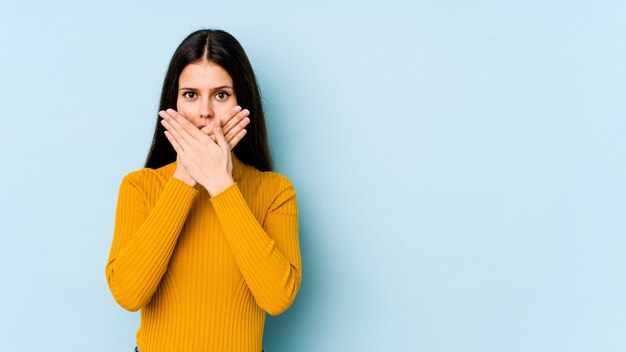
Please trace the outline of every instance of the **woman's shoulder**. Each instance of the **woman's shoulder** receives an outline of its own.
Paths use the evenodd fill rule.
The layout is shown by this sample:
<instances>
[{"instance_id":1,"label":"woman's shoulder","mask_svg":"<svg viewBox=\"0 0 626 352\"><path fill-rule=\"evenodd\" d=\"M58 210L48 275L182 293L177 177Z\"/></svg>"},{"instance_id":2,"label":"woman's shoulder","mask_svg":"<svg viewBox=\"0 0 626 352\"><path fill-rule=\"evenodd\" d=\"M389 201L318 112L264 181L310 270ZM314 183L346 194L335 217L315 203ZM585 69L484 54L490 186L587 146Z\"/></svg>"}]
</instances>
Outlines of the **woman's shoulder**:
<instances>
[{"instance_id":1,"label":"woman's shoulder","mask_svg":"<svg viewBox=\"0 0 626 352\"><path fill-rule=\"evenodd\" d=\"M171 163L155 169L151 168L145 167L127 172L123 177L122 180L130 183L137 187L142 188L153 186L155 184L162 184L167 181L168 177L172 175L176 168L175 162Z\"/></svg>"},{"instance_id":2,"label":"woman's shoulder","mask_svg":"<svg viewBox=\"0 0 626 352\"><path fill-rule=\"evenodd\" d=\"M254 186L252 187L257 190L258 194L265 194L273 198L285 192L295 194L295 188L290 178L284 174L274 171L260 171L254 168L251 169L253 174L249 179Z\"/></svg>"},{"instance_id":3,"label":"woman's shoulder","mask_svg":"<svg viewBox=\"0 0 626 352\"><path fill-rule=\"evenodd\" d=\"M277 183L280 185L292 185L291 181L289 177L283 174L279 173L275 171L266 171L262 173L264 173L268 179L273 180L271 181Z\"/></svg>"},{"instance_id":4,"label":"woman's shoulder","mask_svg":"<svg viewBox=\"0 0 626 352\"><path fill-rule=\"evenodd\" d=\"M287 202L296 198L296 190L290 178L283 174L275 171L265 171L259 172L262 179L257 188L257 195L263 199L270 201L267 203L269 211L276 209Z\"/></svg>"},{"instance_id":5,"label":"woman's shoulder","mask_svg":"<svg viewBox=\"0 0 626 352\"><path fill-rule=\"evenodd\" d=\"M254 182L258 186L262 185L266 186L277 185L288 183L291 181L286 176L274 171L262 171L251 165L244 162L233 153L232 156L233 168L232 173L236 182L243 181Z\"/></svg>"}]
</instances>

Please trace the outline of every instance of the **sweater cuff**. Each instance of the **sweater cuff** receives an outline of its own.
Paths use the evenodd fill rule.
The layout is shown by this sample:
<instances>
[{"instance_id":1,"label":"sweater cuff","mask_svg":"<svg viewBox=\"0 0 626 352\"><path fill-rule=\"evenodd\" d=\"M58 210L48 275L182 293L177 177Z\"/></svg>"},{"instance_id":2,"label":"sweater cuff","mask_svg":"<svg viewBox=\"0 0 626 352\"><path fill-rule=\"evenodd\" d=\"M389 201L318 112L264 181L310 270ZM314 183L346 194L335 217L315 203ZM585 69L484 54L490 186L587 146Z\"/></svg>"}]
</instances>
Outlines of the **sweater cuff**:
<instances>
[{"instance_id":1,"label":"sweater cuff","mask_svg":"<svg viewBox=\"0 0 626 352\"><path fill-rule=\"evenodd\" d=\"M166 198L171 199L182 200L183 202L188 201L192 201L199 192L197 189L191 186L175 177L171 176L166 183L163 189L161 196L166 196Z\"/></svg>"},{"instance_id":2,"label":"sweater cuff","mask_svg":"<svg viewBox=\"0 0 626 352\"><path fill-rule=\"evenodd\" d=\"M211 203L212 203L214 207L227 208L237 202L241 200L245 201L238 187L237 182L235 182L223 191L209 199Z\"/></svg>"}]
</instances>

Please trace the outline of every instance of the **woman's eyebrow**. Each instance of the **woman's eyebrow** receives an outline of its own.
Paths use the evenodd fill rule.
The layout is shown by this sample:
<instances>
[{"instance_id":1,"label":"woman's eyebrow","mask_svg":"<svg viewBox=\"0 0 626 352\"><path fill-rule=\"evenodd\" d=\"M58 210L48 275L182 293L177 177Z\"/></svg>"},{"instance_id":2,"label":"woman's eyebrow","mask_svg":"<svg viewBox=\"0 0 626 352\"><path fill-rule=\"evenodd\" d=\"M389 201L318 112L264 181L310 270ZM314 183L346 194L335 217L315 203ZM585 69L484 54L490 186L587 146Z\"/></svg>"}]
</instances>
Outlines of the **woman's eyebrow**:
<instances>
[{"instance_id":1,"label":"woman's eyebrow","mask_svg":"<svg viewBox=\"0 0 626 352\"><path fill-rule=\"evenodd\" d=\"M228 88L229 89L233 89L233 87L228 85L223 85L221 86L215 87L209 90L216 90ZM184 87L183 87L178 90L197 90L196 88Z\"/></svg>"}]
</instances>

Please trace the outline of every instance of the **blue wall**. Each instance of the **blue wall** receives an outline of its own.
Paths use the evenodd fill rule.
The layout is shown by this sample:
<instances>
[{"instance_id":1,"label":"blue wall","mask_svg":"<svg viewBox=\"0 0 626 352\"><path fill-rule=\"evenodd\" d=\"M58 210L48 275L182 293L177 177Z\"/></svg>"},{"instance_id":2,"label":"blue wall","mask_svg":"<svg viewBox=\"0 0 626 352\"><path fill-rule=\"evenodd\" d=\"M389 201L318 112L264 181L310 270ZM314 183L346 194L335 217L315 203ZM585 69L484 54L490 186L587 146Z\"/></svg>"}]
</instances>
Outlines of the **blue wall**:
<instances>
[{"instance_id":1,"label":"blue wall","mask_svg":"<svg viewBox=\"0 0 626 352\"><path fill-rule=\"evenodd\" d=\"M0 259L0 349L4 351L70 351L132 351L140 315L119 308L108 291L104 271L112 234L117 191L124 174L142 167L150 142L163 77L173 50L188 33L201 28L223 28L238 38L250 56L262 89L278 171L292 178L298 193L304 278L297 300L286 313L266 320L265 351L626 351L626 192L625 181L626 5L621 1L398 1L392 3L328 0L298 4L286 1L243 2L191 1L181 2L64 2L63 6L44 2L1 2L0 7L0 76L2 169Z\"/></svg>"}]
</instances>

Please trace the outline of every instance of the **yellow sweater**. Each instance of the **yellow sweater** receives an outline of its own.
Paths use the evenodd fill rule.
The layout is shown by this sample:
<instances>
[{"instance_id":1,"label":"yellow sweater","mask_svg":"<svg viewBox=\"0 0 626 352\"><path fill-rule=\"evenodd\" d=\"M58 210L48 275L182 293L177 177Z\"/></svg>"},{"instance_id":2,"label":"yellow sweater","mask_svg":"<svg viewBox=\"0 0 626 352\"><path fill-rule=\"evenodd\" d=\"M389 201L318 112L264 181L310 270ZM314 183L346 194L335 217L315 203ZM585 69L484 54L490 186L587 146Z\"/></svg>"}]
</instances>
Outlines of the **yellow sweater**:
<instances>
[{"instance_id":1,"label":"yellow sweater","mask_svg":"<svg viewBox=\"0 0 626 352\"><path fill-rule=\"evenodd\" d=\"M172 176L176 169L177 161L156 169L145 168L131 172L122 179L117 204L112 244L105 271L109 289L120 306L130 311L140 310L141 324L136 334L138 348L143 352L214 351L261 352L266 312L277 316L291 305L299 289L301 281L301 261L298 238L298 217L295 190L288 178L275 172L262 172L244 163L231 153L233 160L233 177L236 183L212 198L201 185L190 186Z\"/></svg>"}]
</instances>

